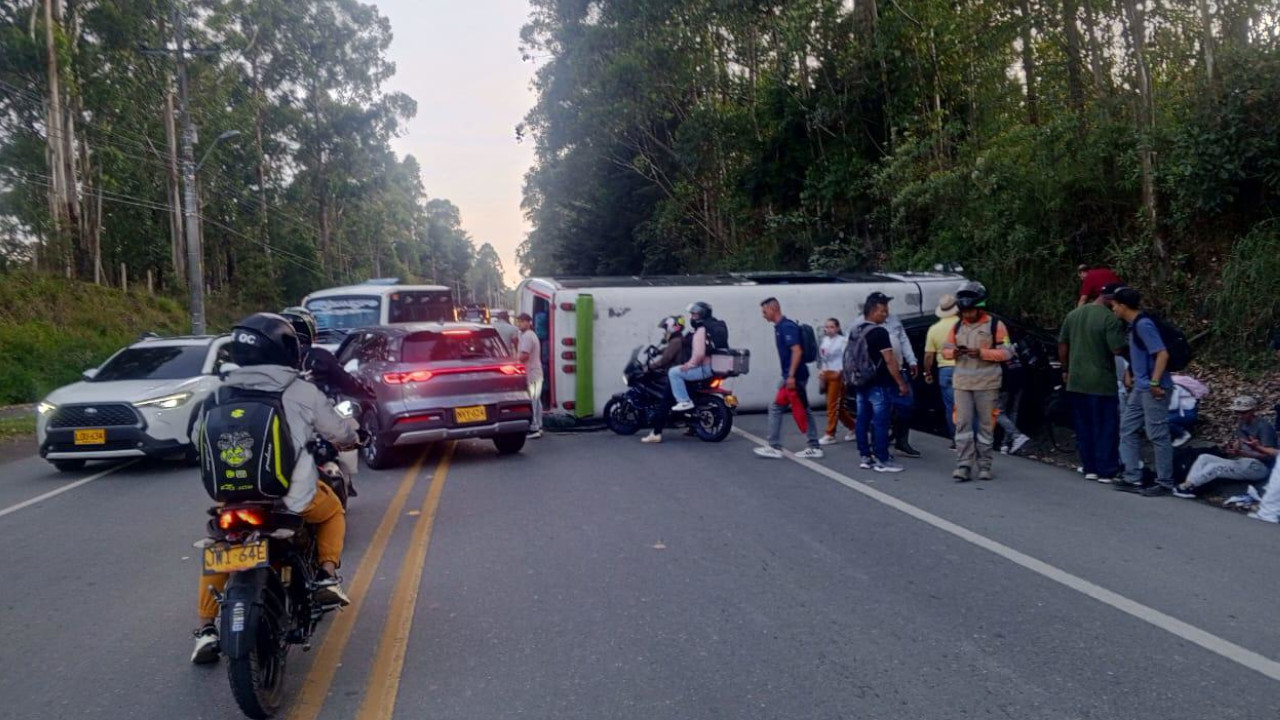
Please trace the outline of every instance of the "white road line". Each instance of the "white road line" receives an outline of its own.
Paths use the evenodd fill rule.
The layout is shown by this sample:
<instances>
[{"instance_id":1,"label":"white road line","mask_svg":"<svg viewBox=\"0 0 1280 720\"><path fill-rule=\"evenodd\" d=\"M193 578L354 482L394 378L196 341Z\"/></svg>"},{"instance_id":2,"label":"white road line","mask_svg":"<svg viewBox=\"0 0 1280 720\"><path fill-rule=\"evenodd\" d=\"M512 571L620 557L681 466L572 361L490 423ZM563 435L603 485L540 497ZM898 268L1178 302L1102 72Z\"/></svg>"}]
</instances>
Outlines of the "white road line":
<instances>
[{"instance_id":1,"label":"white road line","mask_svg":"<svg viewBox=\"0 0 1280 720\"><path fill-rule=\"evenodd\" d=\"M92 482L120 470L135 464L138 460L133 460L113 466L93 475L86 477L17 504L0 510L0 517L7 515Z\"/></svg>"},{"instance_id":2,"label":"white road line","mask_svg":"<svg viewBox=\"0 0 1280 720\"><path fill-rule=\"evenodd\" d=\"M872 499L983 549L987 550L1020 566L1161 629L1276 681L1280 681L1280 663L1138 602L1116 593L949 521L815 462L799 458L787 451L787 459L843 485ZM735 427L734 432L759 445L768 444L764 439Z\"/></svg>"}]
</instances>

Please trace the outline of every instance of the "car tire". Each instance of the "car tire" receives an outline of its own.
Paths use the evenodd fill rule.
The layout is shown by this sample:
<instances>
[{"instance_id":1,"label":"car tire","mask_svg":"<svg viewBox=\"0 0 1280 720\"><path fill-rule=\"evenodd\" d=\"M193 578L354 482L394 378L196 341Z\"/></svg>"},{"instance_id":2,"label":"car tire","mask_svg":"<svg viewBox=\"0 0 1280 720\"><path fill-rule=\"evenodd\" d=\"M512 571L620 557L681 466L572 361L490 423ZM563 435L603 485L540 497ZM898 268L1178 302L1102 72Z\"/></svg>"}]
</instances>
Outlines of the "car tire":
<instances>
[{"instance_id":1,"label":"car tire","mask_svg":"<svg viewBox=\"0 0 1280 720\"><path fill-rule=\"evenodd\" d=\"M360 454L367 467L373 470L382 470L389 469L395 466L397 461L397 454L392 446L388 445L380 436L376 411L371 411L362 415L361 423L364 430L369 436L369 442L361 449Z\"/></svg>"},{"instance_id":2,"label":"car tire","mask_svg":"<svg viewBox=\"0 0 1280 720\"><path fill-rule=\"evenodd\" d=\"M494 437L493 441L498 451L499 455L508 455L520 452L526 443L527 433L509 433Z\"/></svg>"},{"instance_id":3,"label":"car tire","mask_svg":"<svg viewBox=\"0 0 1280 720\"><path fill-rule=\"evenodd\" d=\"M56 460L51 462L57 471L62 472L75 472L81 470L85 467L86 460Z\"/></svg>"}]
</instances>

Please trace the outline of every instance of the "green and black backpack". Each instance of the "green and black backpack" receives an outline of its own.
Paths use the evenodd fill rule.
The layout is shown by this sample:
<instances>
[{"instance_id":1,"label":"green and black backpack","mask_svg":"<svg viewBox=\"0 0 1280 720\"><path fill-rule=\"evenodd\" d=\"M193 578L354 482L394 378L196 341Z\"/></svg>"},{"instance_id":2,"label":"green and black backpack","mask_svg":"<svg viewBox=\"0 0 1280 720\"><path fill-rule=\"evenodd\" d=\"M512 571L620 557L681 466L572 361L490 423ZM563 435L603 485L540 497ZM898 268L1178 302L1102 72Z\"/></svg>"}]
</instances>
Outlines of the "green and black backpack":
<instances>
[{"instance_id":1,"label":"green and black backpack","mask_svg":"<svg viewBox=\"0 0 1280 720\"><path fill-rule=\"evenodd\" d=\"M238 502L280 498L287 494L296 457L282 402L283 391L275 392L224 386L206 400L200 427L199 442L202 481L209 496L218 502Z\"/></svg>"}]
</instances>

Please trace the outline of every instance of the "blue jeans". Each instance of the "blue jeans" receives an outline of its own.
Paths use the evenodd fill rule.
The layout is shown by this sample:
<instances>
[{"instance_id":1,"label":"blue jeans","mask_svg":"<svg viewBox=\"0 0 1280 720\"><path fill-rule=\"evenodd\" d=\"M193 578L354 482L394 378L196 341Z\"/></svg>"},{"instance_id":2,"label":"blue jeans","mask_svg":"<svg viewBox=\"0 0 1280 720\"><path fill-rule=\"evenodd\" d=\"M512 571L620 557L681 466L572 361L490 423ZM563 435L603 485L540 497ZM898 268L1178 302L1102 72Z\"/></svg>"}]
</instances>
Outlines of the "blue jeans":
<instances>
[{"instance_id":1,"label":"blue jeans","mask_svg":"<svg viewBox=\"0 0 1280 720\"><path fill-rule=\"evenodd\" d=\"M872 444L874 444L874 458L882 462L890 461L889 448L890 422L893 405L892 395L897 393L896 389L883 386L870 386L857 390L858 407L855 430L859 452L862 457L873 457Z\"/></svg>"},{"instance_id":2,"label":"blue jeans","mask_svg":"<svg viewBox=\"0 0 1280 720\"><path fill-rule=\"evenodd\" d=\"M954 366L938 368L938 382L944 410L944 415L949 437L954 438L955 434L955 424L954 413L955 399L953 383Z\"/></svg>"},{"instance_id":3,"label":"blue jeans","mask_svg":"<svg viewBox=\"0 0 1280 720\"><path fill-rule=\"evenodd\" d=\"M683 370L678 366L674 366L669 369L668 374L672 394L678 403L687 403L691 401L686 385L686 381L698 381L706 379L712 375L710 364L703 364L687 370Z\"/></svg>"},{"instance_id":4,"label":"blue jeans","mask_svg":"<svg viewBox=\"0 0 1280 720\"><path fill-rule=\"evenodd\" d=\"M1119 401L1117 395L1104 396L1073 392L1069 393L1078 451L1085 474L1095 474L1103 478L1115 478L1120 469L1119 446Z\"/></svg>"},{"instance_id":5,"label":"blue jeans","mask_svg":"<svg viewBox=\"0 0 1280 720\"><path fill-rule=\"evenodd\" d=\"M1168 418L1171 435L1180 435L1185 432L1190 432L1192 427L1198 419L1198 408L1192 408L1191 410L1183 411L1170 411Z\"/></svg>"},{"instance_id":6,"label":"blue jeans","mask_svg":"<svg viewBox=\"0 0 1280 720\"><path fill-rule=\"evenodd\" d=\"M1149 388L1135 388L1129 391L1127 402L1122 414L1120 429L1121 446L1120 451L1122 461L1125 467L1125 480L1138 483L1142 476L1140 461L1141 434L1144 428L1154 450L1157 482L1162 485L1173 487L1173 469L1172 448L1168 422L1168 398L1156 399Z\"/></svg>"}]
</instances>

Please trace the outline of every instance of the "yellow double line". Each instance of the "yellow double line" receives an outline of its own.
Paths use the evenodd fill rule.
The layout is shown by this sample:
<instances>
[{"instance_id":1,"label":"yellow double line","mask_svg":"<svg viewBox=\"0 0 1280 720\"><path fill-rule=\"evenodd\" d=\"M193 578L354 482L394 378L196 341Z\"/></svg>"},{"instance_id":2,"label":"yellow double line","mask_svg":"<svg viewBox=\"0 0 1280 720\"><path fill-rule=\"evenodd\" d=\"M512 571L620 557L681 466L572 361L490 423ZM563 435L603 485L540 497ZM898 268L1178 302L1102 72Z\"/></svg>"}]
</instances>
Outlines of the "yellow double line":
<instances>
[{"instance_id":1,"label":"yellow double line","mask_svg":"<svg viewBox=\"0 0 1280 720\"><path fill-rule=\"evenodd\" d=\"M392 595L389 615L379 643L364 699L357 716L358 720L386 720L392 717L406 653L424 563L437 510L453 454L454 443L447 443L437 464ZM294 705L290 720L315 720L321 711L362 606L395 526L427 458L424 452L405 474L380 523L354 577L350 589L351 606L336 616L319 649Z\"/></svg>"}]
</instances>

